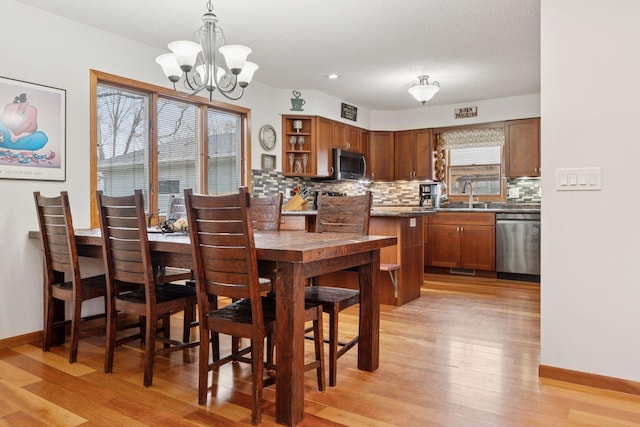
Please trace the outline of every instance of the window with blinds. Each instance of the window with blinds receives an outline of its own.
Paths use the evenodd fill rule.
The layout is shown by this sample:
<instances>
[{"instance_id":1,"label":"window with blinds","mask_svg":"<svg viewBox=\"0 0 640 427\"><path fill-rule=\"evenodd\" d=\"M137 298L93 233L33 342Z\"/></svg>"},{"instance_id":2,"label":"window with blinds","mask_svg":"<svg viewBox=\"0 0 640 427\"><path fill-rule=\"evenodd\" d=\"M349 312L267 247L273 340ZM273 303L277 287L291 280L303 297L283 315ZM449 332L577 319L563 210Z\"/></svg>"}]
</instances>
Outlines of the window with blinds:
<instances>
[{"instance_id":1,"label":"window with blinds","mask_svg":"<svg viewBox=\"0 0 640 427\"><path fill-rule=\"evenodd\" d=\"M208 178L208 190L209 194L221 195L236 192L239 186L240 178L238 171L240 170L241 124L241 119L240 115L208 109L208 154L207 158Z\"/></svg>"},{"instance_id":2,"label":"window with blinds","mask_svg":"<svg viewBox=\"0 0 640 427\"><path fill-rule=\"evenodd\" d=\"M97 131L98 135L97 154L97 167L98 171L97 188L106 194L114 196L132 195L135 189L142 189L144 193L145 206L148 210L149 168L149 98L148 94L123 89L102 84L97 87Z\"/></svg>"},{"instance_id":3,"label":"window with blinds","mask_svg":"<svg viewBox=\"0 0 640 427\"><path fill-rule=\"evenodd\" d=\"M447 188L450 199L457 200L468 197L468 194L463 193L465 182L471 182L473 189L473 195L480 196L486 201L495 201L503 199L502 166L502 148L504 144L504 132L502 128L472 128L468 129L443 132L440 136L443 142L442 146L447 152Z\"/></svg>"},{"instance_id":4,"label":"window with blinds","mask_svg":"<svg viewBox=\"0 0 640 427\"><path fill-rule=\"evenodd\" d=\"M166 215L171 195L181 195L187 187L199 193L218 194L236 193L243 182L242 158L246 109L233 106L221 109L197 97L176 98L160 87L156 93L148 85L117 78L117 84L113 80L97 81L95 111L91 116L95 123L97 146L97 169L91 171L97 174L96 188L109 195L130 195L137 189L143 190L146 212L153 217L153 224Z\"/></svg>"},{"instance_id":5,"label":"window with blinds","mask_svg":"<svg viewBox=\"0 0 640 427\"><path fill-rule=\"evenodd\" d=\"M157 112L158 122L157 126L158 138L157 148L158 192L158 209L161 215L165 215L168 209L171 194L181 196L185 188L191 188L198 192L198 160L200 127L199 118L199 110L196 105L160 97L157 103Z\"/></svg>"}]
</instances>

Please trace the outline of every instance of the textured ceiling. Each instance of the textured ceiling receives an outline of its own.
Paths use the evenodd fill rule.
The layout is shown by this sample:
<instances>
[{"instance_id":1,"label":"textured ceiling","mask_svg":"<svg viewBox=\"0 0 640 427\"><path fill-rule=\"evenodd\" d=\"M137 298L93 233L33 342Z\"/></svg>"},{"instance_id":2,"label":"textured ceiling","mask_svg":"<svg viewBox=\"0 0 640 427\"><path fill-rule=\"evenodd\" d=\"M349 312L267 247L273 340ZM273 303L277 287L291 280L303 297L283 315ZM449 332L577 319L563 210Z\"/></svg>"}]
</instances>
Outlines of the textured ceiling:
<instances>
[{"instance_id":1,"label":"textured ceiling","mask_svg":"<svg viewBox=\"0 0 640 427\"><path fill-rule=\"evenodd\" d=\"M420 107L407 91L420 74L426 74L440 83L440 90L427 105L449 104L536 93L540 92L540 0L215 0L212 5L229 44L243 44L254 49L249 58L260 66L253 80L279 88L321 91L356 105L373 110L400 110ZM163 50L169 41L190 38L201 23L200 18L206 10L206 0L127 0L91 1L83 0L17 0ZM340 74L339 80L328 80L325 76L331 73Z\"/></svg>"}]
</instances>

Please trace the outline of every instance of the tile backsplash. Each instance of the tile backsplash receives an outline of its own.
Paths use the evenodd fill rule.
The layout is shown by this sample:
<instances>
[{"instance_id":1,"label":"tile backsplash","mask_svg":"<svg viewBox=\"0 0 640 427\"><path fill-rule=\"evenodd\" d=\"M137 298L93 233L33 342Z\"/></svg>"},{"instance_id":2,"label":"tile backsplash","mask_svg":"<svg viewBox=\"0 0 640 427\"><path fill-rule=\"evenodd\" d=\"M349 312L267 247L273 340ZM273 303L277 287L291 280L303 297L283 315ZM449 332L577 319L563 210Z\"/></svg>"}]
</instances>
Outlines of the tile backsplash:
<instances>
[{"instance_id":1,"label":"tile backsplash","mask_svg":"<svg viewBox=\"0 0 640 427\"><path fill-rule=\"evenodd\" d=\"M285 201L290 198L288 190L298 187L307 187L311 191L340 192L349 195L361 194L367 190L372 191L375 205L419 205L419 185L422 181L361 182L351 181L327 181L306 179L295 177L284 177L279 171L271 170L252 170L252 191L254 196L261 197L283 192ZM519 179L508 179L508 203L536 204L541 202L540 178Z\"/></svg>"}]
</instances>

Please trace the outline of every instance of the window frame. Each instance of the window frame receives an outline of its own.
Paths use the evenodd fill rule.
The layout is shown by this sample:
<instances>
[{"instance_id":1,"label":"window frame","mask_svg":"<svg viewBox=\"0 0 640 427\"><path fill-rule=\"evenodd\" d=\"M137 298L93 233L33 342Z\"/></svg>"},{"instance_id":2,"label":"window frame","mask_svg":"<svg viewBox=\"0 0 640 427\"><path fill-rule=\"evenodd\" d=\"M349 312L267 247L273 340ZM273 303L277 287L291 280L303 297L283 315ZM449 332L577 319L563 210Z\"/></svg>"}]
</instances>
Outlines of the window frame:
<instances>
[{"instance_id":1,"label":"window frame","mask_svg":"<svg viewBox=\"0 0 640 427\"><path fill-rule=\"evenodd\" d=\"M155 85L91 69L90 74L90 141L92 149L90 151L90 223L92 228L97 228L99 224L96 199L98 163L96 148L98 144L97 99L97 89L99 84L106 84L128 90L133 90L146 93L149 97L150 103L150 112L149 149L151 153L157 153L157 102L159 96L175 99L182 102L194 103L199 109L201 123L200 130L200 139L206 143L200 145L198 155L199 184L200 188L207 188L207 110L212 109L241 115L240 168L240 185L245 186L251 191L251 133L250 129L251 109L217 101L210 101L206 98L198 96L180 96L173 89ZM150 212L159 212L157 203L159 190L157 164L157 156L150 156L149 165L150 171L149 180L151 184L149 191L150 199L148 203Z\"/></svg>"},{"instance_id":2,"label":"window frame","mask_svg":"<svg viewBox=\"0 0 640 427\"><path fill-rule=\"evenodd\" d=\"M504 146L501 147L500 154L500 194L486 195L478 195L474 194L474 201L483 203L490 202L507 202L507 185L505 173L505 153L506 141ZM489 122L487 123L480 123L465 125L437 128L434 129L434 140L437 141L441 133L449 131L464 130L479 128L505 128L505 122ZM447 199L452 202L466 202L470 199L468 194L453 194L447 189ZM448 180L450 172L449 170L450 166L449 158L450 158L449 150L446 150L446 157L445 185L449 185Z\"/></svg>"}]
</instances>

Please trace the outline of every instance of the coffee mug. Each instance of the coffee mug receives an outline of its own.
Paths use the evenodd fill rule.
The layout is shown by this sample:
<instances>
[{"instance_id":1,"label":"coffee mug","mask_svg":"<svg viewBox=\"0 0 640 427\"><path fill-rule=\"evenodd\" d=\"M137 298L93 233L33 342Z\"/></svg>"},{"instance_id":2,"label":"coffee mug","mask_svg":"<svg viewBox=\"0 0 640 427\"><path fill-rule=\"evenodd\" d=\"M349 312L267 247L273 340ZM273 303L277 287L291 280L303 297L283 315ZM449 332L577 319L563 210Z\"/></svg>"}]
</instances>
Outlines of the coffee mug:
<instances>
[{"instance_id":1,"label":"coffee mug","mask_svg":"<svg viewBox=\"0 0 640 427\"><path fill-rule=\"evenodd\" d=\"M305 103L305 100L300 98L291 98L292 107L291 110L294 111L302 111L302 108Z\"/></svg>"}]
</instances>

